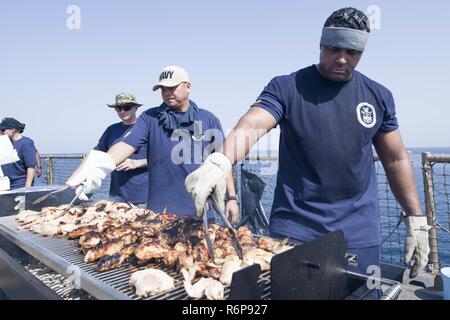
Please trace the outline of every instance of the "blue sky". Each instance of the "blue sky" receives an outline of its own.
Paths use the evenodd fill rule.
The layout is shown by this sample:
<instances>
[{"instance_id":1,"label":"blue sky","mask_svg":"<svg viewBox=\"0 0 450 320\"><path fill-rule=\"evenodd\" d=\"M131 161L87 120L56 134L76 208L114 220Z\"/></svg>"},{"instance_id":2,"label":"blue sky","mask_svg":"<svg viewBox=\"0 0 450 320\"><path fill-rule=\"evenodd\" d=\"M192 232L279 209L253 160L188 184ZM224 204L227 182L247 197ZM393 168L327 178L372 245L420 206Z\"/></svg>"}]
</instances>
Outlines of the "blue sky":
<instances>
[{"instance_id":1,"label":"blue sky","mask_svg":"<svg viewBox=\"0 0 450 320\"><path fill-rule=\"evenodd\" d=\"M133 92L144 106L141 110L161 104L160 94L151 90L162 68L167 65L179 65L188 70L193 86L191 99L219 116L225 129L231 129L273 76L289 73L318 62L320 33L323 23L333 10L346 6L354 6L365 12L373 4L380 9L378 16L372 11L367 14L378 19L380 29L373 30L365 53L357 69L389 88L394 94L401 131L406 145L410 147L450 146L450 109L447 101L450 46L447 41L450 30L450 2L444 1L279 1L234 0L222 1L103 1L39 1L3 0L0 6L0 30L2 42L0 53L0 117L12 116L27 124L25 135L32 137L41 153L85 152L92 148L105 128L119 119L114 111L105 105L114 101L115 93L126 91ZM81 11L81 29L69 30L65 25L70 15L66 11L69 5L78 5ZM271 148L276 147L277 140L272 141Z\"/></svg>"}]
</instances>

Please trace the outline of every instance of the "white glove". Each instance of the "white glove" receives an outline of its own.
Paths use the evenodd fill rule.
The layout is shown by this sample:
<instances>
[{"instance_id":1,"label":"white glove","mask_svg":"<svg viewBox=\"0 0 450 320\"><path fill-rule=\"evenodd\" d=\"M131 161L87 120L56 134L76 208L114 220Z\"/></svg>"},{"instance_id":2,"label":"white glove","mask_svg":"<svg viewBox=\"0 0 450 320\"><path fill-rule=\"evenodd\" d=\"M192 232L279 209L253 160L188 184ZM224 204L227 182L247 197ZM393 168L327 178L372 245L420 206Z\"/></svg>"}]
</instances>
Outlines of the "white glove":
<instances>
[{"instance_id":1,"label":"white glove","mask_svg":"<svg viewBox=\"0 0 450 320\"><path fill-rule=\"evenodd\" d=\"M95 150L91 150L85 160L83 168L74 176L69 179L66 183L68 186L76 187L76 194L80 193L79 200L89 200L89 198L85 195L101 187L102 181L107 175L115 169L115 162L107 153Z\"/></svg>"},{"instance_id":2,"label":"white glove","mask_svg":"<svg viewBox=\"0 0 450 320\"><path fill-rule=\"evenodd\" d=\"M425 267L428 261L428 255L430 251L428 236L428 231L432 228L427 223L427 218L424 216L407 216L405 219L406 231L405 248L405 252L404 256L406 264L410 264L412 259L415 261L411 269L410 274L410 278L416 277L419 272Z\"/></svg>"},{"instance_id":3,"label":"white glove","mask_svg":"<svg viewBox=\"0 0 450 320\"><path fill-rule=\"evenodd\" d=\"M208 156L199 168L187 176L185 182L186 191L192 195L196 209L196 213L198 217L202 217L205 204L209 196L213 197L219 205L219 208L223 213L225 209L225 203L224 203L226 188L226 181L231 171L232 164L229 158L221 153L217 152Z\"/></svg>"},{"instance_id":4,"label":"white glove","mask_svg":"<svg viewBox=\"0 0 450 320\"><path fill-rule=\"evenodd\" d=\"M14 148L10 140L6 135L2 135L1 137L0 135L0 165L3 165L13 163L20 160L18 156L17 152Z\"/></svg>"}]
</instances>

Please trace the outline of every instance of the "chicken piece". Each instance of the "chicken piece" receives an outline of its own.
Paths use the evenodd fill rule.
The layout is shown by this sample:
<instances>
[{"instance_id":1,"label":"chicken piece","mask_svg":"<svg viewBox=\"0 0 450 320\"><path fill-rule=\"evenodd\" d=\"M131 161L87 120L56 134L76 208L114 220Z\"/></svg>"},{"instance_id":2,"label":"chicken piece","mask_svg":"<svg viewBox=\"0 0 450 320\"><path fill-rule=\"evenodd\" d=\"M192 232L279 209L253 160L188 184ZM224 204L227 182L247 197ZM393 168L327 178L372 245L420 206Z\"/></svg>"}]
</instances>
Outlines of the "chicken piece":
<instances>
[{"instance_id":1,"label":"chicken piece","mask_svg":"<svg viewBox=\"0 0 450 320\"><path fill-rule=\"evenodd\" d=\"M92 226L82 226L68 233L67 236L68 239L77 239L81 237L83 235L91 231L95 231L97 230L96 227Z\"/></svg>"},{"instance_id":2,"label":"chicken piece","mask_svg":"<svg viewBox=\"0 0 450 320\"><path fill-rule=\"evenodd\" d=\"M109 211L112 213L116 212L122 209L125 211L127 211L132 208L131 207L129 204L121 202L112 202L110 207L108 207Z\"/></svg>"},{"instance_id":3,"label":"chicken piece","mask_svg":"<svg viewBox=\"0 0 450 320\"><path fill-rule=\"evenodd\" d=\"M194 267L194 261L192 256L191 255L181 254L178 258L177 265L178 269L185 269L189 270L193 265ZM195 275L195 270L194 275L190 278L193 278Z\"/></svg>"},{"instance_id":4,"label":"chicken piece","mask_svg":"<svg viewBox=\"0 0 450 320\"><path fill-rule=\"evenodd\" d=\"M153 259L163 258L170 248L165 244L161 241L157 239L149 239L142 243L136 248L134 253L136 257L140 260L145 261Z\"/></svg>"},{"instance_id":5,"label":"chicken piece","mask_svg":"<svg viewBox=\"0 0 450 320\"><path fill-rule=\"evenodd\" d=\"M228 285L231 284L232 278L233 273L241 269L242 260L240 260L238 256L232 255L226 257L224 262L219 280L224 284Z\"/></svg>"},{"instance_id":6,"label":"chicken piece","mask_svg":"<svg viewBox=\"0 0 450 320\"><path fill-rule=\"evenodd\" d=\"M160 270L154 269L146 269L132 273L129 283L130 286L135 288L135 294L141 297L145 297L169 290L175 287L174 283L174 279L164 272Z\"/></svg>"},{"instance_id":7,"label":"chicken piece","mask_svg":"<svg viewBox=\"0 0 450 320\"><path fill-rule=\"evenodd\" d=\"M231 239L232 235L231 236L231 232L228 228L224 228L222 227L217 231L216 232L216 239L219 240L227 240Z\"/></svg>"},{"instance_id":8,"label":"chicken piece","mask_svg":"<svg viewBox=\"0 0 450 320\"><path fill-rule=\"evenodd\" d=\"M118 239L126 235L131 234L132 234L133 230L130 228L124 227L121 225L120 227L114 226L116 225L111 225L104 229L103 232L110 240L114 239Z\"/></svg>"},{"instance_id":9,"label":"chicken piece","mask_svg":"<svg viewBox=\"0 0 450 320\"><path fill-rule=\"evenodd\" d=\"M129 256L119 253L115 253L117 254L103 256L98 262L96 267L96 271L101 272L103 272L111 270L120 268L128 258Z\"/></svg>"},{"instance_id":10,"label":"chicken piece","mask_svg":"<svg viewBox=\"0 0 450 320\"><path fill-rule=\"evenodd\" d=\"M193 285L192 284L192 280L187 270L183 269L181 269L184 279L183 283L185 290L189 297L199 299L203 297L204 295L205 289L209 278L202 278Z\"/></svg>"},{"instance_id":11,"label":"chicken piece","mask_svg":"<svg viewBox=\"0 0 450 320\"><path fill-rule=\"evenodd\" d=\"M230 255L237 255L236 251L232 243L232 241L230 237L229 239L223 240L218 240L214 245L216 251L216 248L220 248L221 251L218 251L217 253L223 256L221 257L224 258ZM216 257L216 260L220 260L220 256L219 255L214 257Z\"/></svg>"},{"instance_id":12,"label":"chicken piece","mask_svg":"<svg viewBox=\"0 0 450 320\"><path fill-rule=\"evenodd\" d=\"M175 265L178 261L179 257L184 254L189 255L192 250L192 247L189 242L183 241L185 242L177 242L173 248L174 249L170 249L164 257L162 261L163 264L167 267L171 267Z\"/></svg>"},{"instance_id":13,"label":"chicken piece","mask_svg":"<svg viewBox=\"0 0 450 320\"><path fill-rule=\"evenodd\" d=\"M52 237L57 236L61 234L61 230L58 224L47 221L49 222L44 222L33 227L32 230L33 231L43 236Z\"/></svg>"},{"instance_id":14,"label":"chicken piece","mask_svg":"<svg viewBox=\"0 0 450 320\"><path fill-rule=\"evenodd\" d=\"M174 249L184 254L191 254L192 250L192 246L189 242L185 241L181 242L177 242L174 247Z\"/></svg>"},{"instance_id":15,"label":"chicken piece","mask_svg":"<svg viewBox=\"0 0 450 320\"><path fill-rule=\"evenodd\" d=\"M63 235L66 235L71 232L77 228L77 225L73 223L67 223L69 224L64 224L60 225L60 228Z\"/></svg>"},{"instance_id":16,"label":"chicken piece","mask_svg":"<svg viewBox=\"0 0 450 320\"><path fill-rule=\"evenodd\" d=\"M97 212L91 208L87 210L84 215L82 215L79 219L79 223L82 225L97 225L101 218L102 220L107 217L105 212Z\"/></svg>"},{"instance_id":17,"label":"chicken piece","mask_svg":"<svg viewBox=\"0 0 450 320\"><path fill-rule=\"evenodd\" d=\"M214 279L209 278L209 280L206 285L205 290L205 296L206 296L208 300L223 300L224 296L224 285L220 282Z\"/></svg>"},{"instance_id":18,"label":"chicken piece","mask_svg":"<svg viewBox=\"0 0 450 320\"><path fill-rule=\"evenodd\" d=\"M175 265L177 263L178 259L182 254L183 253L179 251L174 249L169 249L162 259L162 261L163 265L167 267L171 267Z\"/></svg>"},{"instance_id":19,"label":"chicken piece","mask_svg":"<svg viewBox=\"0 0 450 320\"><path fill-rule=\"evenodd\" d=\"M93 207L90 208L92 208L96 211L105 211L106 207L111 204L110 203L110 202L106 200L101 200L96 203L95 203Z\"/></svg>"},{"instance_id":20,"label":"chicken piece","mask_svg":"<svg viewBox=\"0 0 450 320\"><path fill-rule=\"evenodd\" d=\"M255 247L256 245L256 243L253 239L253 237L245 233L241 233L243 234L238 235L238 240L242 247Z\"/></svg>"},{"instance_id":21,"label":"chicken piece","mask_svg":"<svg viewBox=\"0 0 450 320\"><path fill-rule=\"evenodd\" d=\"M199 279L196 283L192 285L192 279L187 270L183 269L181 270L184 279L183 283L185 290L189 297L199 299L206 295L209 300L216 300L223 299L224 295L224 286L218 281L211 278L204 278Z\"/></svg>"},{"instance_id":22,"label":"chicken piece","mask_svg":"<svg viewBox=\"0 0 450 320\"><path fill-rule=\"evenodd\" d=\"M284 247L287 242L289 238L286 238L280 241L274 239L269 237L262 236L256 240L256 243L258 247L267 251L274 252L274 253L278 252L282 252L283 251L279 251ZM291 249L291 246L287 247ZM284 251L288 249L286 247Z\"/></svg>"},{"instance_id":23,"label":"chicken piece","mask_svg":"<svg viewBox=\"0 0 450 320\"><path fill-rule=\"evenodd\" d=\"M102 257L106 255L112 255L121 251L123 247L124 246L122 241L116 240L112 240L112 241L104 243L98 245L94 248L89 250L86 254L84 260L85 263L95 262L96 261Z\"/></svg>"},{"instance_id":24,"label":"chicken piece","mask_svg":"<svg viewBox=\"0 0 450 320\"><path fill-rule=\"evenodd\" d=\"M17 214L17 215L15 219L21 222L27 223L35 220L40 214L40 212L29 210L25 210Z\"/></svg>"},{"instance_id":25,"label":"chicken piece","mask_svg":"<svg viewBox=\"0 0 450 320\"><path fill-rule=\"evenodd\" d=\"M246 235L251 237L253 235L251 231L248 227L244 226L240 226L242 227L239 227L236 231L238 237L242 235Z\"/></svg>"},{"instance_id":26,"label":"chicken piece","mask_svg":"<svg viewBox=\"0 0 450 320\"><path fill-rule=\"evenodd\" d=\"M137 237L137 236L131 233L127 234L126 234L121 237L120 236L120 240L125 244L123 245L130 245L136 242L138 238Z\"/></svg>"},{"instance_id":27,"label":"chicken piece","mask_svg":"<svg viewBox=\"0 0 450 320\"><path fill-rule=\"evenodd\" d=\"M83 251L87 251L95 247L99 244L108 241L108 238L102 234L96 231L89 231L79 238L79 245L82 247Z\"/></svg>"},{"instance_id":28,"label":"chicken piece","mask_svg":"<svg viewBox=\"0 0 450 320\"><path fill-rule=\"evenodd\" d=\"M173 214L169 214L163 213L165 214L159 214L156 218L157 220L162 221L168 221L173 220L178 218L177 215Z\"/></svg>"},{"instance_id":29,"label":"chicken piece","mask_svg":"<svg viewBox=\"0 0 450 320\"><path fill-rule=\"evenodd\" d=\"M244 251L243 266L247 266L252 265L256 263L260 265L261 266L261 270L264 271L270 270L270 264L271 260L274 255L273 253L264 250L259 248L253 248L249 249L244 249Z\"/></svg>"},{"instance_id":30,"label":"chicken piece","mask_svg":"<svg viewBox=\"0 0 450 320\"><path fill-rule=\"evenodd\" d=\"M135 250L138 246L140 244L134 243L133 244L125 245L121 251L121 254L128 256L129 256L133 255Z\"/></svg>"},{"instance_id":31,"label":"chicken piece","mask_svg":"<svg viewBox=\"0 0 450 320\"><path fill-rule=\"evenodd\" d=\"M201 276L214 278L215 279L219 279L221 274L221 271L222 267L213 263L196 262L194 267L193 270L196 270Z\"/></svg>"},{"instance_id":32,"label":"chicken piece","mask_svg":"<svg viewBox=\"0 0 450 320\"><path fill-rule=\"evenodd\" d=\"M209 257L209 254L206 245L202 243L198 243L198 244L194 246L193 250L192 255L195 261L200 262L204 262L208 261Z\"/></svg>"},{"instance_id":33,"label":"chicken piece","mask_svg":"<svg viewBox=\"0 0 450 320\"><path fill-rule=\"evenodd\" d=\"M131 227L134 229L140 229L146 227L150 224L150 219L148 216L144 215L140 216L139 216L131 222Z\"/></svg>"},{"instance_id":34,"label":"chicken piece","mask_svg":"<svg viewBox=\"0 0 450 320\"><path fill-rule=\"evenodd\" d=\"M158 238L159 234L159 233L156 229L151 226L148 226L150 225L139 228L138 227L135 231L136 234L139 239L148 238Z\"/></svg>"},{"instance_id":35,"label":"chicken piece","mask_svg":"<svg viewBox=\"0 0 450 320\"><path fill-rule=\"evenodd\" d=\"M74 216L81 216L85 211L85 209L79 206L74 206L70 208L69 208L67 212L67 214ZM61 208L61 206L60 205L59 209L65 210L66 208L67 207Z\"/></svg>"},{"instance_id":36,"label":"chicken piece","mask_svg":"<svg viewBox=\"0 0 450 320\"><path fill-rule=\"evenodd\" d=\"M263 236L256 240L256 245L260 248L268 251L272 251L274 247L278 245L278 241L269 237Z\"/></svg>"}]
</instances>

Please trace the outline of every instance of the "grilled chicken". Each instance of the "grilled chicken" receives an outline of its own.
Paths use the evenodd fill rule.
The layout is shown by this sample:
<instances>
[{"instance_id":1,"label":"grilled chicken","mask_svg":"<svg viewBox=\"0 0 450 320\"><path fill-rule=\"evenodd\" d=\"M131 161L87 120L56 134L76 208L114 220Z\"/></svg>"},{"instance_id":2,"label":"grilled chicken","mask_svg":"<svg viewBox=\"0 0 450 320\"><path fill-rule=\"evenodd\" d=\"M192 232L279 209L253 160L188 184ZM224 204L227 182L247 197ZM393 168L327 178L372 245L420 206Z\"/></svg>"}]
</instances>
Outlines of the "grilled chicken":
<instances>
[{"instance_id":1,"label":"grilled chicken","mask_svg":"<svg viewBox=\"0 0 450 320\"><path fill-rule=\"evenodd\" d=\"M241 266L242 262L239 258L239 257L234 255L230 255L225 258L225 261L222 267L220 278L219 280L224 284L228 285L231 284L232 278L233 273L241 269Z\"/></svg>"},{"instance_id":2,"label":"grilled chicken","mask_svg":"<svg viewBox=\"0 0 450 320\"><path fill-rule=\"evenodd\" d=\"M209 299L223 299L223 284L213 279L219 279L224 284L230 284L234 272L245 266L258 263L263 271L270 269L270 262L273 255L291 248L286 245L287 239L279 241L264 236L255 240L250 228L240 227L236 232L243 249L244 257L243 261L239 260L235 251L230 230L215 223L209 223L209 237L213 241L214 261L210 258L206 245L202 221L188 217L181 217L171 214L157 214L150 210L134 208L127 204L101 200L94 205L73 207L65 214L56 218L67 206L45 208L40 212L24 211L15 218L23 223L19 228L23 229L27 228L44 236L58 236L63 235L70 239L77 239L80 246L86 253L84 259L86 263L97 261L96 271L103 272L121 267L129 258L133 257L132 264L143 265L152 261L163 263L165 267L180 270L185 269L189 276L192 294L205 296ZM142 282L143 276L130 282L136 289L138 295L145 296L163 290L164 286L158 286L158 277L151 272L152 276ZM207 277L193 284L192 280L197 276Z\"/></svg>"},{"instance_id":3,"label":"grilled chicken","mask_svg":"<svg viewBox=\"0 0 450 320\"><path fill-rule=\"evenodd\" d=\"M133 255L135 250L138 246L140 244L136 243L134 243L132 244L126 245L122 248L121 253L127 256L131 256Z\"/></svg>"},{"instance_id":4,"label":"grilled chicken","mask_svg":"<svg viewBox=\"0 0 450 320\"><path fill-rule=\"evenodd\" d=\"M143 226L145 227L137 228L135 231L136 236L140 239L149 238L158 238L159 234L160 234L157 229L151 226Z\"/></svg>"},{"instance_id":5,"label":"grilled chicken","mask_svg":"<svg viewBox=\"0 0 450 320\"><path fill-rule=\"evenodd\" d=\"M192 254L195 261L201 262L205 262L208 261L209 257L209 255L208 250L206 245L202 243L198 243L198 244L194 246Z\"/></svg>"},{"instance_id":6,"label":"grilled chicken","mask_svg":"<svg viewBox=\"0 0 450 320\"><path fill-rule=\"evenodd\" d=\"M165 254L169 251L170 247L163 242L157 239L149 239L142 243L136 248L134 253L137 258L142 261L146 261L152 259L159 258L163 258Z\"/></svg>"},{"instance_id":7,"label":"grilled chicken","mask_svg":"<svg viewBox=\"0 0 450 320\"><path fill-rule=\"evenodd\" d=\"M174 283L174 279L164 272L160 270L154 269L146 269L132 273L129 283L130 286L135 288L135 294L141 297L145 297L169 290L175 287Z\"/></svg>"},{"instance_id":8,"label":"grilled chicken","mask_svg":"<svg viewBox=\"0 0 450 320\"><path fill-rule=\"evenodd\" d=\"M118 240L112 240L112 241L104 243L102 243L98 245L94 248L89 250L86 254L84 260L85 263L95 262L96 261L102 257L106 255L112 255L116 253L120 252L124 245L122 241Z\"/></svg>"},{"instance_id":9,"label":"grilled chicken","mask_svg":"<svg viewBox=\"0 0 450 320\"><path fill-rule=\"evenodd\" d=\"M243 264L245 266L247 266L255 264L255 263L260 265L261 266L261 270L264 271L270 270L270 264L271 260L274 255L273 253L264 250L259 248L252 248L248 250L244 249L244 253Z\"/></svg>"},{"instance_id":10,"label":"grilled chicken","mask_svg":"<svg viewBox=\"0 0 450 320\"><path fill-rule=\"evenodd\" d=\"M206 296L208 300L223 300L224 296L224 287L222 283L214 279L209 278L209 280L206 285L205 290L205 296Z\"/></svg>"},{"instance_id":11,"label":"grilled chicken","mask_svg":"<svg viewBox=\"0 0 450 320\"><path fill-rule=\"evenodd\" d=\"M192 279L187 270L183 269L181 271L183 275L184 279L183 283L185 290L189 297L199 299L206 295L207 299L212 300L219 300L223 299L224 295L224 286L218 281L211 278L203 278L199 279L196 283L192 285Z\"/></svg>"},{"instance_id":12,"label":"grilled chicken","mask_svg":"<svg viewBox=\"0 0 450 320\"><path fill-rule=\"evenodd\" d=\"M207 277L218 279L220 278L221 272L222 267L218 265L211 263L200 262L196 262L194 266L194 268L197 272L199 274L202 276Z\"/></svg>"},{"instance_id":13,"label":"grilled chicken","mask_svg":"<svg viewBox=\"0 0 450 320\"><path fill-rule=\"evenodd\" d=\"M93 248L99 244L103 242L107 242L108 238L104 235L103 234L96 231L90 231L82 235L79 239L79 244L82 248L85 251L89 251L88 250Z\"/></svg>"},{"instance_id":14,"label":"grilled chicken","mask_svg":"<svg viewBox=\"0 0 450 320\"><path fill-rule=\"evenodd\" d=\"M29 210L25 210L21 212L16 216L16 220L20 221L18 222L28 223L34 221L40 214L40 212Z\"/></svg>"},{"instance_id":15,"label":"grilled chicken","mask_svg":"<svg viewBox=\"0 0 450 320\"><path fill-rule=\"evenodd\" d=\"M82 226L68 233L67 236L68 239L77 239L84 235L85 234L91 231L96 231L96 227L92 226Z\"/></svg>"},{"instance_id":16,"label":"grilled chicken","mask_svg":"<svg viewBox=\"0 0 450 320\"><path fill-rule=\"evenodd\" d=\"M96 267L96 271L101 272L109 271L110 270L120 268L123 264L128 258L128 256L119 253L115 253L117 254L103 256L98 262Z\"/></svg>"}]
</instances>

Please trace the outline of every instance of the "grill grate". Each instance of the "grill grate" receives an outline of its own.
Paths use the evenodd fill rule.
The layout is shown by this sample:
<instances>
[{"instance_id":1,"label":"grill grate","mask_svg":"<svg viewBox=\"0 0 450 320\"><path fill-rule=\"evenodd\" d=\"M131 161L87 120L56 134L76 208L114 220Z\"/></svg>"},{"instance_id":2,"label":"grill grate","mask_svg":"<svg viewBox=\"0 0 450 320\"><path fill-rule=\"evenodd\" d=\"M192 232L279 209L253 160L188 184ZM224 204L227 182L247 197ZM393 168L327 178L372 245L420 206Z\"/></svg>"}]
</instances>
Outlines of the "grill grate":
<instances>
[{"instance_id":1,"label":"grill grate","mask_svg":"<svg viewBox=\"0 0 450 320\"><path fill-rule=\"evenodd\" d=\"M142 269L134 266L127 262L119 269L102 272L97 272L95 263L86 264L83 260L84 256L80 251L77 240L68 240L64 238L46 238L28 231L18 230L14 216L0 217L0 233L40 261L52 269L69 278L76 280L75 276L79 275L80 287L93 296L99 299L131 299L135 300L142 299L134 294L134 290L128 284L131 274L135 271ZM175 282L175 289L145 298L147 300L171 300L190 299L185 292L181 273L157 264L148 264L144 268L156 268L164 271L174 278ZM265 271L260 277L258 284L264 285L263 299L270 299L270 271ZM229 286L225 286L224 299L229 297Z\"/></svg>"}]
</instances>

